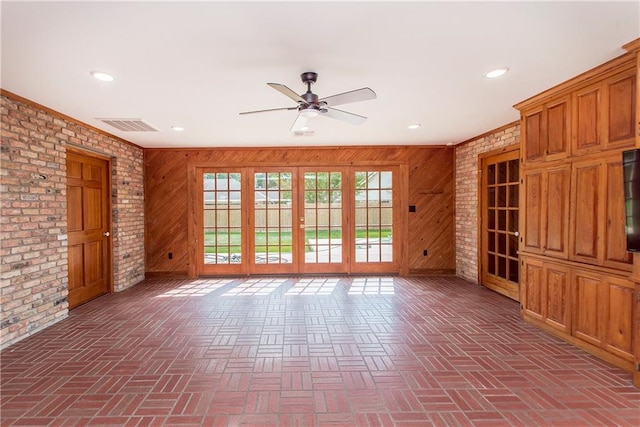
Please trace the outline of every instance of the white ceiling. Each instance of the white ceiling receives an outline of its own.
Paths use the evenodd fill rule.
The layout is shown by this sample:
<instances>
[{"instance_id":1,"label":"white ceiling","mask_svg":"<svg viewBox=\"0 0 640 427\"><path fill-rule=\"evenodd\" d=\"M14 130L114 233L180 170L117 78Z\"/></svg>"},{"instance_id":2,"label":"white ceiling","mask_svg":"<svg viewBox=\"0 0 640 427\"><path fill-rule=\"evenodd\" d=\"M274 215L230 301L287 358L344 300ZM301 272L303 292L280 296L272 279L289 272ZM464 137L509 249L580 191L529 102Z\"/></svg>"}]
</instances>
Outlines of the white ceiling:
<instances>
[{"instance_id":1,"label":"white ceiling","mask_svg":"<svg viewBox=\"0 0 640 427\"><path fill-rule=\"evenodd\" d=\"M144 147L178 147L421 144L457 143L513 121L520 117L512 105L623 53L622 45L640 36L640 2L322 2L300 1L276 2L1 2L2 67L1 87ZM282 83L300 94L306 90L298 75L309 70L320 74L312 91L322 97L368 86L377 93L377 99L337 107L369 118L359 127L321 116L310 121L314 136L295 136L289 130L297 114L294 110L239 116L240 111L296 106L293 101L265 84L269 82ZM120 132L95 118L141 118L160 132ZM505 65L512 71L496 81L483 78L483 72ZM88 74L94 69L111 73L117 79L110 83L98 82ZM406 129L414 121L423 124L418 130ZM171 131L172 124L186 127L184 132Z\"/></svg>"}]
</instances>

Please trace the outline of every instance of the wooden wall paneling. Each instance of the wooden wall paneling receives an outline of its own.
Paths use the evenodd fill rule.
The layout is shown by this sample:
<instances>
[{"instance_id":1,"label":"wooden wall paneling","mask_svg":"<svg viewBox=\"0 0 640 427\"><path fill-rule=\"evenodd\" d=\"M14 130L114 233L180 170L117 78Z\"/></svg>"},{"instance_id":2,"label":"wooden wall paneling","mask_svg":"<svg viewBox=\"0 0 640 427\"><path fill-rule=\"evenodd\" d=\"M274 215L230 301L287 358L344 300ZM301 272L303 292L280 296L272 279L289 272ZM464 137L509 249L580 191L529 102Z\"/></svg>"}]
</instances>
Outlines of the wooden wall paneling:
<instances>
[{"instance_id":1,"label":"wooden wall paneling","mask_svg":"<svg viewBox=\"0 0 640 427\"><path fill-rule=\"evenodd\" d=\"M189 265L188 225L187 210L189 194L187 184L187 165L184 157L168 151L156 150L145 150L145 205L146 271L187 277ZM169 260L169 253L173 255Z\"/></svg>"},{"instance_id":2,"label":"wooden wall paneling","mask_svg":"<svg viewBox=\"0 0 640 427\"><path fill-rule=\"evenodd\" d=\"M455 273L455 246L450 244L451 238L455 239L454 184L454 164L453 149L449 150L429 150L408 159L407 168L408 178L407 182L408 206L415 206L416 211L406 214L408 233L407 252L408 266L413 274L436 272ZM452 173L443 173L449 169ZM423 254L427 249L427 256ZM441 165L435 167L429 165Z\"/></svg>"},{"instance_id":3,"label":"wooden wall paneling","mask_svg":"<svg viewBox=\"0 0 640 427\"><path fill-rule=\"evenodd\" d=\"M211 149L145 149L145 187L147 274L194 274L189 259L195 249L194 236L189 230L189 209L197 209L187 204L195 200L188 186L188 171L190 167L262 166L375 165L396 165L407 168L407 175L400 187L409 195L399 200L406 205L400 207L400 213L407 224L401 232L411 234L397 237L403 241L408 241L409 255L401 259L400 271L409 271L413 273L435 272L454 273L455 267L453 149L449 147L382 146L378 147L291 147L256 149L231 148ZM417 206L417 213L408 214L408 204ZM422 248L428 249L428 255L423 257ZM173 259L168 259L167 253L172 251Z\"/></svg>"}]
</instances>

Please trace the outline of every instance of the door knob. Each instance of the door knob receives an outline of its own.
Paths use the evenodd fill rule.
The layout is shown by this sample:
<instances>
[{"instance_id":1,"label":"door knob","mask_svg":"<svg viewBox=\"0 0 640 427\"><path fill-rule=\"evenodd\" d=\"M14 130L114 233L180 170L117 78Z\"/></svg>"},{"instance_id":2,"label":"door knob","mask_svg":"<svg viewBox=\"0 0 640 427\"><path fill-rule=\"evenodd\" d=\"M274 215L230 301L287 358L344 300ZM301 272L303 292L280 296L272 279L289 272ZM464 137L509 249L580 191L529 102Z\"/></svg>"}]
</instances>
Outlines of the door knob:
<instances>
[{"instance_id":1,"label":"door knob","mask_svg":"<svg viewBox=\"0 0 640 427\"><path fill-rule=\"evenodd\" d=\"M103 231L103 236L108 237L110 236L110 232L108 231L104 232Z\"/></svg>"},{"instance_id":2,"label":"door knob","mask_svg":"<svg viewBox=\"0 0 640 427\"><path fill-rule=\"evenodd\" d=\"M513 234L517 237L519 236L519 232L517 231Z\"/></svg>"}]
</instances>

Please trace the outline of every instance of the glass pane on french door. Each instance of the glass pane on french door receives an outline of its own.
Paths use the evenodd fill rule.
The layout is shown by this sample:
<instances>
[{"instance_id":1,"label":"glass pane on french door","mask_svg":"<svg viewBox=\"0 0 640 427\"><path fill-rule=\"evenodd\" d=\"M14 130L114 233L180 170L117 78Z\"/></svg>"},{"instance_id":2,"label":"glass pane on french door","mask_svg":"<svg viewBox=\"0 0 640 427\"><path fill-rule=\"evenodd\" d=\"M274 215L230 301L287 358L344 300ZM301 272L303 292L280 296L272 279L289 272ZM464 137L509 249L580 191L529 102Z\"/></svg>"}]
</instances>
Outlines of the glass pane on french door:
<instances>
[{"instance_id":1,"label":"glass pane on french door","mask_svg":"<svg viewBox=\"0 0 640 427\"><path fill-rule=\"evenodd\" d=\"M239 273L242 269L244 231L242 226L244 214L242 192L242 173L233 171L208 171L202 173L202 206L203 242L201 255L203 264L202 273Z\"/></svg>"},{"instance_id":2,"label":"glass pane on french door","mask_svg":"<svg viewBox=\"0 0 640 427\"><path fill-rule=\"evenodd\" d=\"M380 263L394 263L393 229L394 225L393 192L393 169L371 169L369 170L356 171L354 175L355 202L355 232L353 239L356 266L360 265L359 271L365 264Z\"/></svg>"},{"instance_id":3,"label":"glass pane on french door","mask_svg":"<svg viewBox=\"0 0 640 427\"><path fill-rule=\"evenodd\" d=\"M302 272L345 272L346 248L344 237L344 218L343 199L344 195L343 182L344 173L340 170L311 170L307 168L300 171L303 178L303 214L301 218L303 232L301 245L304 255L301 259L303 264Z\"/></svg>"},{"instance_id":4,"label":"glass pane on french door","mask_svg":"<svg viewBox=\"0 0 640 427\"><path fill-rule=\"evenodd\" d=\"M262 171L254 171L253 196L253 232L251 249L252 255L250 262L252 266L252 272L261 273L283 273L295 271L294 239L298 232L294 227L294 221L297 210L294 201L294 176L293 171L281 170L264 170Z\"/></svg>"}]
</instances>

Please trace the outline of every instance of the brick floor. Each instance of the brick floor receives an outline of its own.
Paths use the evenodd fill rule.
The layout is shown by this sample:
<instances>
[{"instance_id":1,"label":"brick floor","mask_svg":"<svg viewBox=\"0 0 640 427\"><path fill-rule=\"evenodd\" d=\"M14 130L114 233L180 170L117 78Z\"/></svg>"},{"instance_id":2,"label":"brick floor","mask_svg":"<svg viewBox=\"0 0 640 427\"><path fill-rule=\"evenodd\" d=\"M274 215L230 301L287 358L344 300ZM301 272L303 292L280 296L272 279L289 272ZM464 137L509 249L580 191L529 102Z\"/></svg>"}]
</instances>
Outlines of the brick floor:
<instances>
[{"instance_id":1,"label":"brick floor","mask_svg":"<svg viewBox=\"0 0 640 427\"><path fill-rule=\"evenodd\" d=\"M520 321L517 303L455 277L390 278L386 277L341 277L176 280L148 280L124 292L101 297L72 311L69 318L1 352L1 425L234 426L640 426L640 390L631 385L631 375Z\"/></svg>"}]
</instances>

